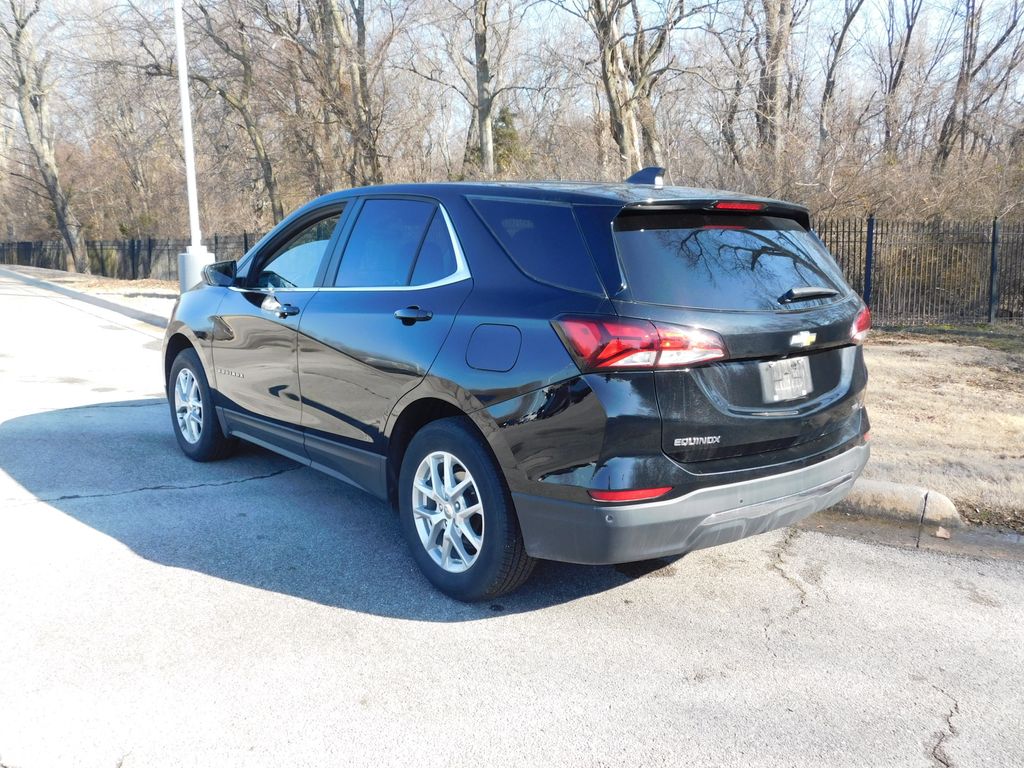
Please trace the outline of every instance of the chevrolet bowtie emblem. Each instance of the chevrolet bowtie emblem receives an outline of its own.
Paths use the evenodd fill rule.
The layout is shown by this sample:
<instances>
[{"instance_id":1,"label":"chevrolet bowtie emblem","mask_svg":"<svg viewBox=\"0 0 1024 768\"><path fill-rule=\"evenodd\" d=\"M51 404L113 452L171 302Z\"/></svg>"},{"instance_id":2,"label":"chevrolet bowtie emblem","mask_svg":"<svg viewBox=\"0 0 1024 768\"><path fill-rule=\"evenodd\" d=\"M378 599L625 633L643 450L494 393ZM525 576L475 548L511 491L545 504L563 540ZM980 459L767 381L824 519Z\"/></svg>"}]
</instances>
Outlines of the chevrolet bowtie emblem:
<instances>
[{"instance_id":1,"label":"chevrolet bowtie emblem","mask_svg":"<svg viewBox=\"0 0 1024 768\"><path fill-rule=\"evenodd\" d=\"M802 331L792 336L790 340L790 345L794 347L807 347L813 344L816 340L816 333L806 331Z\"/></svg>"}]
</instances>

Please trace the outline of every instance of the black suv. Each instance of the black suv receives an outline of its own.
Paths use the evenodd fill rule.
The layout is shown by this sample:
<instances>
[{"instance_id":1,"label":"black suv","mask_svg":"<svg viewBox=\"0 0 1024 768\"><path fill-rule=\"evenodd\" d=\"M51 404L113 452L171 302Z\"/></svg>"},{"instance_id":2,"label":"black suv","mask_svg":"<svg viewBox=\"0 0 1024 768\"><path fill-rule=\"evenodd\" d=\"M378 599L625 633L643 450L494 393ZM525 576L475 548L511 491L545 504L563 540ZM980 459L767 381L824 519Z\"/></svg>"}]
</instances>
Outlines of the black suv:
<instances>
[{"instance_id":1,"label":"black suv","mask_svg":"<svg viewBox=\"0 0 1024 768\"><path fill-rule=\"evenodd\" d=\"M177 440L187 456L199 461L225 457L240 437L341 479L395 505L414 557L428 579L443 592L462 600L488 599L522 585L537 558L596 564L628 562L677 554L785 526L842 499L868 461L868 420L862 400L867 377L861 347L871 316L810 226L807 209L787 203L707 190L665 187L658 183L460 183L381 186L343 191L319 198L291 214L238 261L207 266L202 284L182 295L167 330L164 355L168 397Z\"/></svg>"}]
</instances>

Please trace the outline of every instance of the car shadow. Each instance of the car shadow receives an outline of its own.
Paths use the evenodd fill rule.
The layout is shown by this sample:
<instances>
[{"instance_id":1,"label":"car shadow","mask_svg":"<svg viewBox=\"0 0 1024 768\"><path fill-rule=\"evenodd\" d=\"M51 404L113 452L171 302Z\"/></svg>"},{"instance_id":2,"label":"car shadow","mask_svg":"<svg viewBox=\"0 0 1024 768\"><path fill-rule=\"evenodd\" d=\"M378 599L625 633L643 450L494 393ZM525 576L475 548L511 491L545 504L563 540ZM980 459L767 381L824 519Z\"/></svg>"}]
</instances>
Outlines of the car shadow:
<instances>
[{"instance_id":1,"label":"car shadow","mask_svg":"<svg viewBox=\"0 0 1024 768\"><path fill-rule=\"evenodd\" d=\"M0 468L29 493L2 502L10 513L30 513L41 502L120 542L147 560L339 608L390 617L436 622L469 621L563 604L619 586L668 566L669 560L615 567L579 566L541 561L529 582L517 592L490 602L466 605L441 595L419 574L402 538L395 513L384 503L345 484L262 449L243 444L233 459L200 465L185 458L176 445L166 404L161 398L83 406L18 417L0 424Z\"/></svg>"}]
</instances>

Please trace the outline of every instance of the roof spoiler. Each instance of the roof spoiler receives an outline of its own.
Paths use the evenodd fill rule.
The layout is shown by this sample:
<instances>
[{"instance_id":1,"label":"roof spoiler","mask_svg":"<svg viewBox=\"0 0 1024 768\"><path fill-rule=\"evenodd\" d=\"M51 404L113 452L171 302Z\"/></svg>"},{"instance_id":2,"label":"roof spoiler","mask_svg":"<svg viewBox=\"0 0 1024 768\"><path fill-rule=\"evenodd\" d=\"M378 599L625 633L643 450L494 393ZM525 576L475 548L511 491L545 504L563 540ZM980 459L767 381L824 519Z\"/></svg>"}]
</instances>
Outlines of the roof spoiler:
<instances>
[{"instance_id":1,"label":"roof spoiler","mask_svg":"<svg viewBox=\"0 0 1024 768\"><path fill-rule=\"evenodd\" d=\"M761 215L782 217L796 221L805 229L811 231L811 226L809 210L803 206L776 200L764 199L759 200L743 198L737 200L726 198L688 198L676 200L670 199L632 202L623 206L619 213L631 212L670 210L713 212L717 211L730 212L737 210L736 203L747 203L756 204Z\"/></svg>"},{"instance_id":2,"label":"roof spoiler","mask_svg":"<svg viewBox=\"0 0 1024 768\"><path fill-rule=\"evenodd\" d=\"M665 168L653 166L644 168L628 177L626 183L642 185L652 185L658 188L664 187Z\"/></svg>"}]
</instances>

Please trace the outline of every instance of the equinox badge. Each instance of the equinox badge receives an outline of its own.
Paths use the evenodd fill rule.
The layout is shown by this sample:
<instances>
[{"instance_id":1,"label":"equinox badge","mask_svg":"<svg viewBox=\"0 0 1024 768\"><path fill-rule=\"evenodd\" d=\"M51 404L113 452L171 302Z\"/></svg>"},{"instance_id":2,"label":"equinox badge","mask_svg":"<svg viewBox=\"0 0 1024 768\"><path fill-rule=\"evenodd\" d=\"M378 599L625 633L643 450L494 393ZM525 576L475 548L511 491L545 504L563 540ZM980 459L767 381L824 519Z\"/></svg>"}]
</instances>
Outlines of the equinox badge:
<instances>
[{"instance_id":1,"label":"equinox badge","mask_svg":"<svg viewBox=\"0 0 1024 768\"><path fill-rule=\"evenodd\" d=\"M709 445L720 444L721 435L714 435L712 436L703 436L680 438L676 438L673 443L674 447Z\"/></svg>"}]
</instances>

